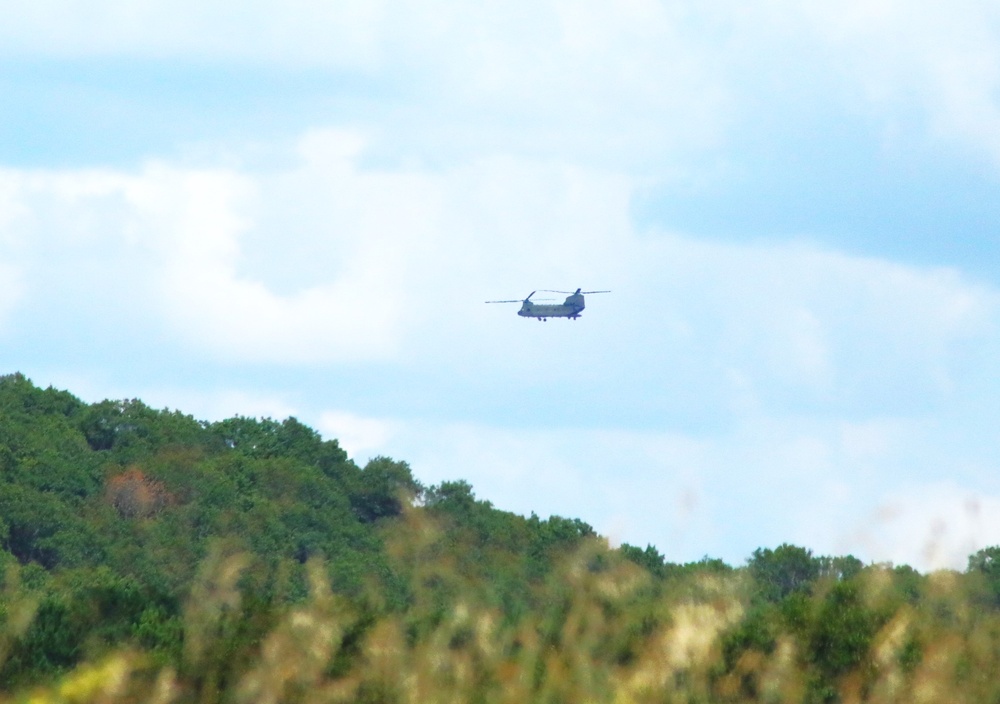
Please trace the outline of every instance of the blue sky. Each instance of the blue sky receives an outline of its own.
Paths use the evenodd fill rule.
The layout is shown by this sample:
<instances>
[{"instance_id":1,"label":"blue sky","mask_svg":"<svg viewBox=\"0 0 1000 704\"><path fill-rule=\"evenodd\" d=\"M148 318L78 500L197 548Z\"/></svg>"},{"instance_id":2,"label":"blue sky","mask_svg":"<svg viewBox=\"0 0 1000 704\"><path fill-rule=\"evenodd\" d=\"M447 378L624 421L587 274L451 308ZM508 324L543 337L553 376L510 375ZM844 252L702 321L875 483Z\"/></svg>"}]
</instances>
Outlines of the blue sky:
<instances>
[{"instance_id":1,"label":"blue sky","mask_svg":"<svg viewBox=\"0 0 1000 704\"><path fill-rule=\"evenodd\" d=\"M1000 11L992 4L849 0L830 7L777 0L704 4L686 1L445 3L381 2L145 2L53 0L7 7L0 42L0 338L5 368L94 400L129 397L214 420L236 414L298 418L340 441L359 463L381 453L408 461L425 484L463 477L500 509L580 517L617 542L652 543L673 561L717 556L738 565L756 548L794 542L824 553L958 569L976 548L1000 543L1000 385L994 370L1000 349ZM538 323L482 301L578 287L614 291L590 298L582 320Z\"/></svg>"}]
</instances>

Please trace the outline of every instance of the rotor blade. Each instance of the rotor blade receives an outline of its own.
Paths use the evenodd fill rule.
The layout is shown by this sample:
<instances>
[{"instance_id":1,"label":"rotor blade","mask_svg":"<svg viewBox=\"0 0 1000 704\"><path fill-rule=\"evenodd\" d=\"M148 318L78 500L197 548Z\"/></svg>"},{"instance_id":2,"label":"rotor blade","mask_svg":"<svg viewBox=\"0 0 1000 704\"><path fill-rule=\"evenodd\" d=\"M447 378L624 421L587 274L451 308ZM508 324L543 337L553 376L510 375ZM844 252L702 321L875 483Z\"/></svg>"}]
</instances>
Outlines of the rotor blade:
<instances>
[{"instance_id":1,"label":"rotor blade","mask_svg":"<svg viewBox=\"0 0 1000 704\"><path fill-rule=\"evenodd\" d=\"M603 290L601 291L580 291L581 294L586 294L605 293L612 292L609 290ZM576 292L552 290L541 290L547 292L551 292L574 295Z\"/></svg>"},{"instance_id":2,"label":"rotor blade","mask_svg":"<svg viewBox=\"0 0 1000 704\"><path fill-rule=\"evenodd\" d=\"M522 303L522 299L518 299L514 300L499 300L487 301L484 303Z\"/></svg>"}]
</instances>

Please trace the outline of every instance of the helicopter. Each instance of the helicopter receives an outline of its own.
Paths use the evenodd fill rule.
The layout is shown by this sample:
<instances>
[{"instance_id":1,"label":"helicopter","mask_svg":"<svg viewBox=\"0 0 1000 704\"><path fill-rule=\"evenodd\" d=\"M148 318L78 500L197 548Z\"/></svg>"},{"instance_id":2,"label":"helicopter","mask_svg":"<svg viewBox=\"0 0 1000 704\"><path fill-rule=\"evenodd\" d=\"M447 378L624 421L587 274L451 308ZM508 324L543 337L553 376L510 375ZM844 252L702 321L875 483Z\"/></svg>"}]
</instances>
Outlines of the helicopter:
<instances>
[{"instance_id":1,"label":"helicopter","mask_svg":"<svg viewBox=\"0 0 1000 704\"><path fill-rule=\"evenodd\" d=\"M548 290L540 290L546 292L569 294L563 304L543 304L535 303L530 300L538 291L534 291L522 300L508 300L486 301L486 303L521 303L522 307L517 314L522 317L534 318L540 321L546 321L550 317L561 317L576 320L585 307L584 295L603 293L607 293L611 291L592 291L582 292L579 287L575 292Z\"/></svg>"}]
</instances>

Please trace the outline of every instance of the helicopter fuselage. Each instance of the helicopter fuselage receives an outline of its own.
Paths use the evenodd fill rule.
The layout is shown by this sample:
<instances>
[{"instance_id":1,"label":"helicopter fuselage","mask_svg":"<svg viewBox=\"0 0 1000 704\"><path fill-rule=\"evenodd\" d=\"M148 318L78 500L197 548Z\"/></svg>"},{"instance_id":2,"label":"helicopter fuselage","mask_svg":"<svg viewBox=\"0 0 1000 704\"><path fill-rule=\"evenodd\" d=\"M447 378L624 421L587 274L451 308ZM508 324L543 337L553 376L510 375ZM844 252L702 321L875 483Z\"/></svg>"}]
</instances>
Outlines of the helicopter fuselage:
<instances>
[{"instance_id":1,"label":"helicopter fuselage","mask_svg":"<svg viewBox=\"0 0 1000 704\"><path fill-rule=\"evenodd\" d=\"M521 307L517 314L521 317L534 318L543 322L551 317L556 318L566 318L574 320L578 318L585 307L584 294L609 293L611 291L591 291L583 292L581 288L577 288L576 291L567 296L563 304L558 305L535 303L530 300L537 291L532 291L524 300L490 300L485 303L522 303ZM556 293L570 293L567 291L559 291L546 289L545 292Z\"/></svg>"},{"instance_id":2,"label":"helicopter fuselage","mask_svg":"<svg viewBox=\"0 0 1000 704\"><path fill-rule=\"evenodd\" d=\"M553 305L532 303L529 299L524 300L521 308L518 312L518 316L544 320L550 317L558 317L576 319L585 308L583 295L576 293L567 297L563 304Z\"/></svg>"}]
</instances>

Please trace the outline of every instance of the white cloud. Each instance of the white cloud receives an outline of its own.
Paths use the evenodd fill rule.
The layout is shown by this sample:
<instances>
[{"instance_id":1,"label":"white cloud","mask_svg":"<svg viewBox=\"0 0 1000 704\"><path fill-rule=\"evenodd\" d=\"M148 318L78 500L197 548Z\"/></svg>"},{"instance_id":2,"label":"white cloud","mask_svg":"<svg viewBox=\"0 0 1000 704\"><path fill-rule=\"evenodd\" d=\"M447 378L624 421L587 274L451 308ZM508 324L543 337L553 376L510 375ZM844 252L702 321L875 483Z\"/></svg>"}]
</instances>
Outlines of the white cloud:
<instances>
[{"instance_id":1,"label":"white cloud","mask_svg":"<svg viewBox=\"0 0 1000 704\"><path fill-rule=\"evenodd\" d=\"M933 2L871 1L855 0L837 5L778 3L782 10L804 18L804 29L819 40L851 86L857 86L876 111L892 123L911 121L915 104L922 111L934 135L959 142L985 155L996 164L1000 164L1000 13L995 3L976 0L948 6Z\"/></svg>"},{"instance_id":2,"label":"white cloud","mask_svg":"<svg viewBox=\"0 0 1000 704\"><path fill-rule=\"evenodd\" d=\"M337 425L361 440L370 455L385 454L409 461L418 479L428 484L457 479L470 480L477 494L503 510L583 518L616 542L653 543L672 561L696 560L706 553L740 565L755 549L790 542L810 547L818 554L853 554L866 561L890 561L923 569L963 568L968 555L985 546L1000 543L1000 521L989 518L1000 514L1000 499L948 481L899 482L903 472L919 472L921 462L942 475L948 453L914 450L941 447L932 425L903 419L880 419L860 424L810 421L791 418L745 418L731 432L706 438L669 431L597 431L586 428L505 428L465 423L363 419L339 412L321 420L330 437L338 437Z\"/></svg>"},{"instance_id":3,"label":"white cloud","mask_svg":"<svg viewBox=\"0 0 1000 704\"><path fill-rule=\"evenodd\" d=\"M264 198L262 191L286 176L151 163L138 173L103 171L7 171L2 185L4 222L0 230L0 244L24 272L20 275L5 261L4 309L30 293L32 305L79 313L76 325L97 323L104 329L140 316L146 325L170 330L177 340L196 350L232 360L294 363L392 356L397 343L404 250L394 246L399 233L427 227L408 220L416 211L403 207L412 185L405 177L366 180L353 169L329 162L317 165L311 162L292 176L291 191L321 174L326 190L306 189L307 198ZM337 243L332 256L318 265L335 274L286 292L273 290L265 281L241 273L245 235L262 211L282 216L287 206L300 207L341 222L317 235L301 232L310 221L294 223L290 235L283 229L293 218L283 217L267 235L270 252L279 251L290 241L319 242L324 235Z\"/></svg>"},{"instance_id":4,"label":"white cloud","mask_svg":"<svg viewBox=\"0 0 1000 704\"><path fill-rule=\"evenodd\" d=\"M644 335L661 338L665 363L678 351L700 349L706 356L700 366L719 380L727 376L742 400L768 401L755 394L771 393L771 402L816 404L860 409L897 402L912 408L912 404L947 400L957 378L989 378L987 361L960 354L972 339L991 348L996 342L997 291L987 286L967 281L955 270L908 267L879 259L850 256L820 248L792 243L767 245L710 243L678 235L663 235L654 241L639 238L628 255L632 281L640 288L631 290L632 303L642 308L647 320L655 313L667 324L646 323Z\"/></svg>"},{"instance_id":5,"label":"white cloud","mask_svg":"<svg viewBox=\"0 0 1000 704\"><path fill-rule=\"evenodd\" d=\"M0 325L5 322L6 318L22 300L25 287L23 283L21 271L16 267L6 264L0 263Z\"/></svg>"},{"instance_id":6,"label":"white cloud","mask_svg":"<svg viewBox=\"0 0 1000 704\"><path fill-rule=\"evenodd\" d=\"M238 174L223 172L198 172L153 168L143 180L143 200L136 203L138 216L162 233L156 245L163 255L159 294L165 314L177 333L195 348L208 349L220 357L290 363L362 357L378 357L393 352L395 315L391 300L360 302L354 290L376 289L378 266L392 271L393 253L370 246L349 254L346 263L330 262L347 269L341 276L285 295L276 294L260 281L238 275L242 235L251 224L244 215L250 199L259 197L260 181ZM274 232L275 245L281 246L283 235Z\"/></svg>"},{"instance_id":7,"label":"white cloud","mask_svg":"<svg viewBox=\"0 0 1000 704\"><path fill-rule=\"evenodd\" d=\"M15 174L6 170L0 170L0 326L4 323L8 314L16 307L23 297L25 288L22 271L19 265L24 245L16 223L25 217L27 210L23 204L18 180Z\"/></svg>"},{"instance_id":8,"label":"white cloud","mask_svg":"<svg viewBox=\"0 0 1000 704\"><path fill-rule=\"evenodd\" d=\"M380 449L386 447L395 432L395 422L363 417L347 412L330 410L322 412L317 423L317 429L328 438L335 438L352 459L364 463L360 458L361 454L368 453L369 457L377 455Z\"/></svg>"},{"instance_id":9,"label":"white cloud","mask_svg":"<svg viewBox=\"0 0 1000 704\"><path fill-rule=\"evenodd\" d=\"M926 485L908 485L886 494L882 504L855 536L855 540L866 547L867 551L899 564L908 564L924 570L945 569L965 570L969 556L982 548L1000 544L1000 497L945 481Z\"/></svg>"}]
</instances>

